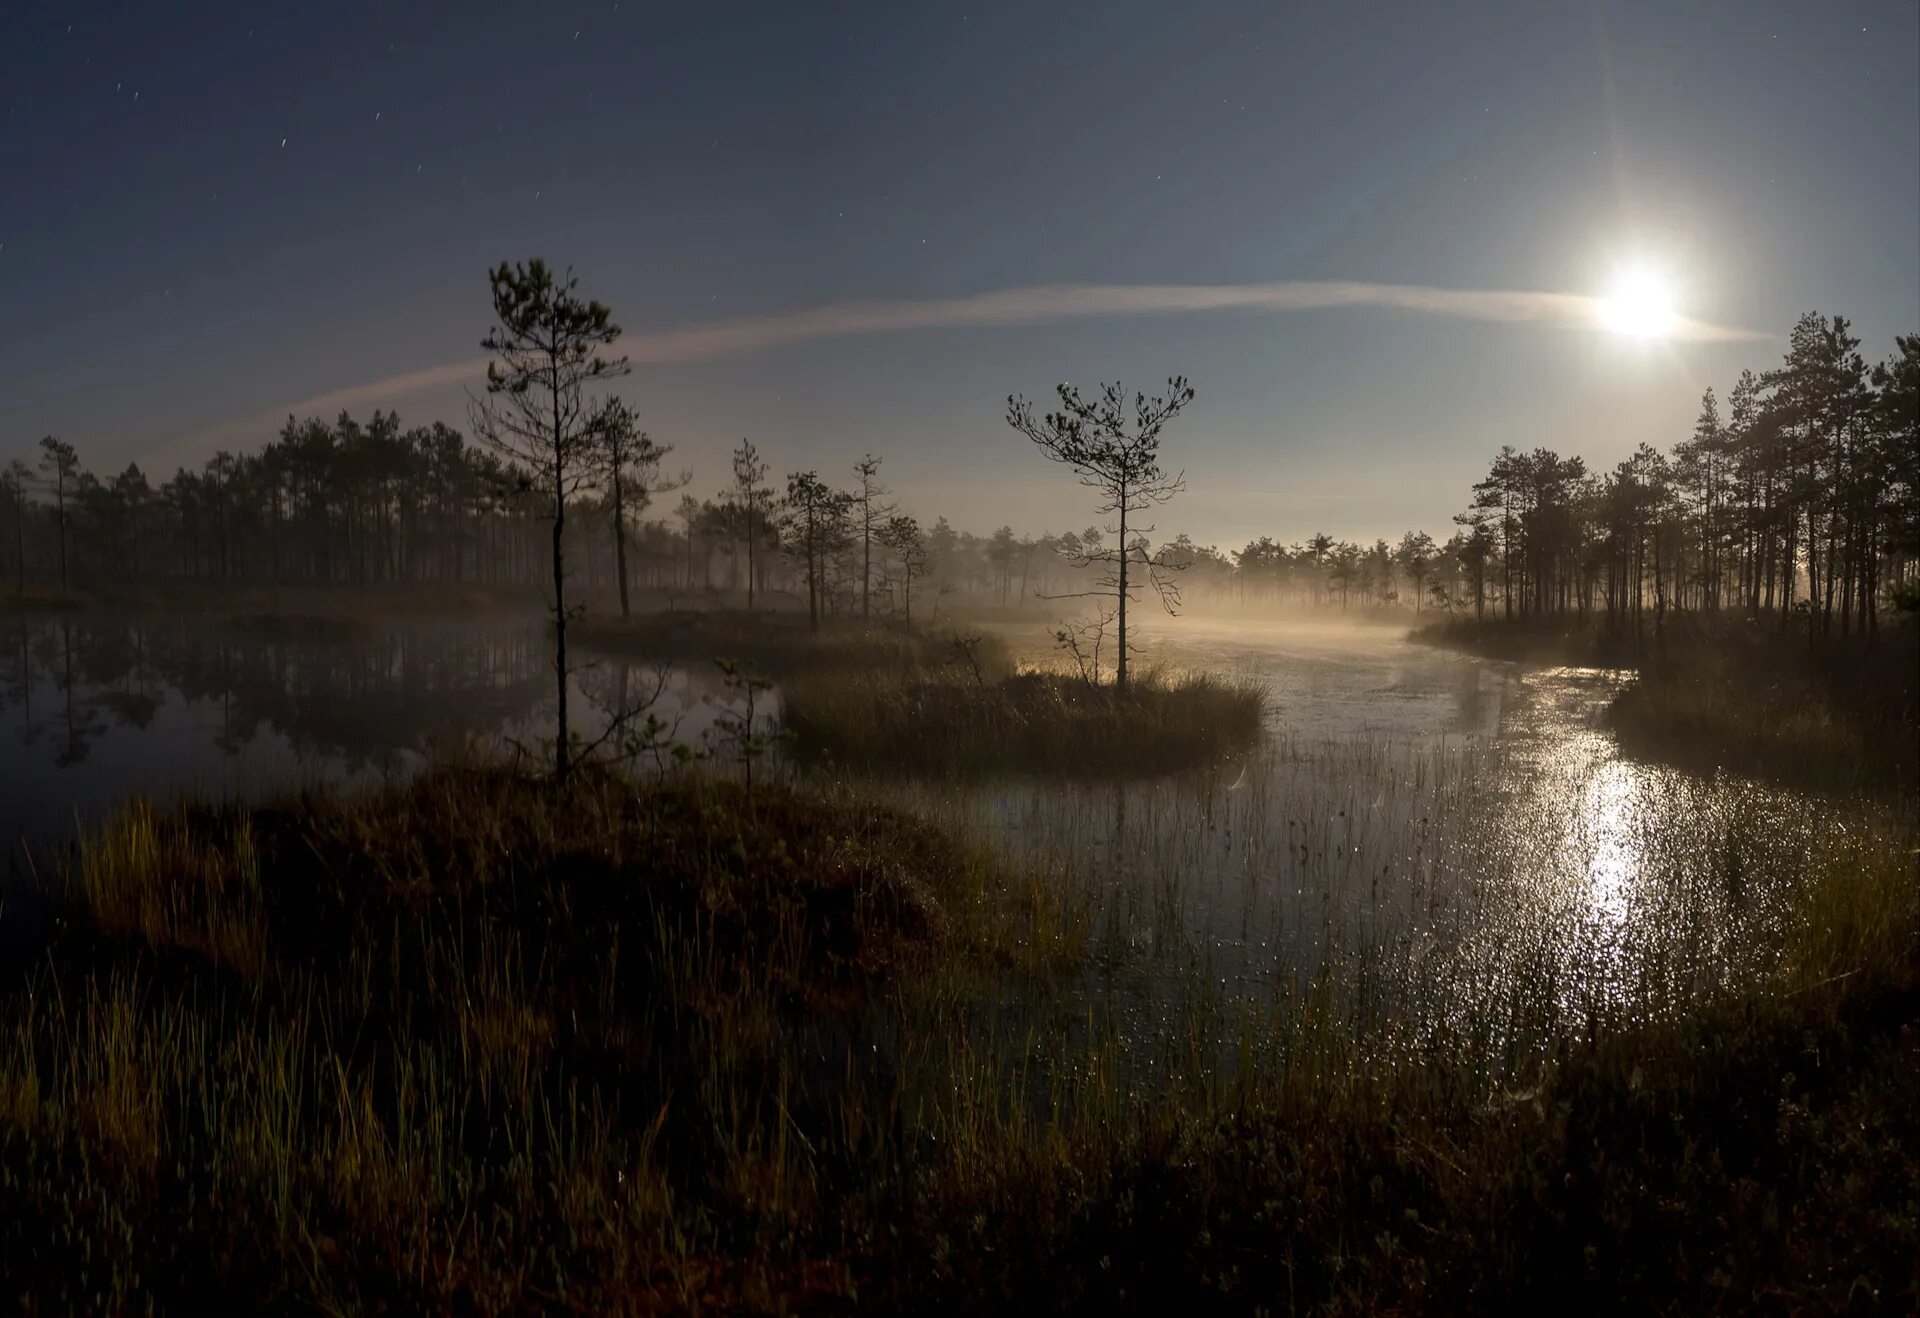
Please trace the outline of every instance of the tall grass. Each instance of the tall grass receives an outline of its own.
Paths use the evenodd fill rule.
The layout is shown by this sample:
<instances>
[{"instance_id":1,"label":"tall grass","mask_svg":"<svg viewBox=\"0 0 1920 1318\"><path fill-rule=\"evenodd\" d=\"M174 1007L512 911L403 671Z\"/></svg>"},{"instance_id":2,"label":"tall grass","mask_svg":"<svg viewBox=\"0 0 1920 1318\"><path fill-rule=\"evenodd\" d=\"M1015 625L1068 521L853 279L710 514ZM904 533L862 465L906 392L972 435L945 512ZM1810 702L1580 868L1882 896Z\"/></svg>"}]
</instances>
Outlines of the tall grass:
<instances>
[{"instance_id":1,"label":"tall grass","mask_svg":"<svg viewBox=\"0 0 1920 1318\"><path fill-rule=\"evenodd\" d=\"M1265 697L1258 685L1203 673L1170 675L1156 670L1140 674L1124 689L1056 673L1024 671L990 682L967 668L951 665L893 673L830 671L802 675L783 687L783 723L798 759L859 768L892 768L957 773L1065 772L1109 776L1171 771L1218 762L1257 745L1262 733Z\"/></svg>"},{"instance_id":2,"label":"tall grass","mask_svg":"<svg viewBox=\"0 0 1920 1318\"><path fill-rule=\"evenodd\" d=\"M47 1299L108 1307L300 1300L328 1305L463 1303L490 1310L563 1301L624 1307L802 1292L832 1274L784 1276L795 1231L831 1206L828 1189L886 1147L888 1126L848 1129L837 1146L822 1111L833 1084L807 1069L788 1032L844 1025L865 993L951 935L939 894L963 899L987 862L897 813L698 781L640 789L614 779L589 780L570 794L492 774L461 774L351 802L323 797L249 814L129 812L87 840L62 894L65 916L24 982L9 986L9 1034L0 1048L0 1181L12 1210L0 1226L0 1266L49 1278Z\"/></svg>"},{"instance_id":3,"label":"tall grass","mask_svg":"<svg viewBox=\"0 0 1920 1318\"><path fill-rule=\"evenodd\" d=\"M0 1268L44 1307L235 1306L656 1310L1089 1308L1462 1309L1558 1299L1723 1308L1765 1289L1787 1307L1898 1306L1913 1254L1914 1046L1916 886L1912 821L1860 810L1816 828L1791 800L1753 788L1628 777L1581 795L1594 767L1475 747L1278 744L1226 775L972 790L941 784L766 786L588 777L570 794L493 773L444 774L364 798L317 796L247 813L133 809L89 838L65 874L60 922L7 990L0 1060ZM1619 845L1634 848L1634 882L1611 893Z\"/></svg>"}]
</instances>

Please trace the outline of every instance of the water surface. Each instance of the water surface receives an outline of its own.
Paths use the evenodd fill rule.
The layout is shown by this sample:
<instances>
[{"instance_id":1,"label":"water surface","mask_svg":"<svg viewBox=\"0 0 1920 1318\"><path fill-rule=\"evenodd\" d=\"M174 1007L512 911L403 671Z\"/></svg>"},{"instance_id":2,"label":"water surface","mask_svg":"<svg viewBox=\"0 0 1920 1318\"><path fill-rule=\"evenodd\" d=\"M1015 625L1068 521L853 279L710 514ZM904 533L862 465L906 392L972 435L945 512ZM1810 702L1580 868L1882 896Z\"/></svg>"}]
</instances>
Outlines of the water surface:
<instances>
[{"instance_id":1,"label":"water surface","mask_svg":"<svg viewBox=\"0 0 1920 1318\"><path fill-rule=\"evenodd\" d=\"M1115 784L1023 777L985 783L886 783L878 789L984 836L1010 856L1058 874L1095 951L1084 991L1135 1017L1135 1035L1190 1005L1196 985L1236 1004L1273 1004L1313 975L1391 967L1398 991L1440 994L1437 1010L1493 1020L1507 1001L1569 1013L1647 1014L1763 955L1779 892L1816 867L1846 833L1878 826L1864 814L1729 775L1695 775L1623 757L1600 717L1624 675L1603 670L1519 668L1414 645L1397 629L1294 622L1182 619L1141 628L1152 662L1234 671L1268 688L1271 738L1248 758L1195 773ZM493 753L536 744L551 723L551 651L537 617L436 624L249 626L84 613L11 619L0 625L0 834L56 843L132 795L250 800L315 781L358 783L401 777L457 747ZM571 702L577 732L597 736L605 715L663 680L658 709L686 743L699 745L729 696L711 671L665 673L588 654ZM1013 637L1034 658L1045 650L1039 627Z\"/></svg>"}]
</instances>

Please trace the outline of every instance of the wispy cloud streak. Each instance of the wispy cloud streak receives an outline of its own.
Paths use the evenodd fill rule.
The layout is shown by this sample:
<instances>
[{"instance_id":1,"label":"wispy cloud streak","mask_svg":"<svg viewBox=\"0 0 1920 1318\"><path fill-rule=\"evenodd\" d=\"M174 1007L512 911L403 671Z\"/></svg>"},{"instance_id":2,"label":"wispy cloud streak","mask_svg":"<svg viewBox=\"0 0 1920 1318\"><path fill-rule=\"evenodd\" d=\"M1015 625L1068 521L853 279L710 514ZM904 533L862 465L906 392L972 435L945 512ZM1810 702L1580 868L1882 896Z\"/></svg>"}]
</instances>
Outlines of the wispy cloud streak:
<instances>
[{"instance_id":1,"label":"wispy cloud streak","mask_svg":"<svg viewBox=\"0 0 1920 1318\"><path fill-rule=\"evenodd\" d=\"M637 365L677 364L733 357L807 341L859 335L930 330L1030 326L1086 319L1227 312L1289 312L1358 307L1379 307L1480 321L1579 330L1600 330L1601 300L1580 294L1509 290L1469 290L1343 281L1207 285L1040 285L944 299L848 302L795 312L749 317L623 337L616 348ZM477 383L485 371L485 358L473 358L335 390L295 402L275 414L323 414L455 385ZM1694 342L1755 341L1766 335L1682 317L1674 320L1669 338ZM256 424L235 422L227 431Z\"/></svg>"}]
</instances>

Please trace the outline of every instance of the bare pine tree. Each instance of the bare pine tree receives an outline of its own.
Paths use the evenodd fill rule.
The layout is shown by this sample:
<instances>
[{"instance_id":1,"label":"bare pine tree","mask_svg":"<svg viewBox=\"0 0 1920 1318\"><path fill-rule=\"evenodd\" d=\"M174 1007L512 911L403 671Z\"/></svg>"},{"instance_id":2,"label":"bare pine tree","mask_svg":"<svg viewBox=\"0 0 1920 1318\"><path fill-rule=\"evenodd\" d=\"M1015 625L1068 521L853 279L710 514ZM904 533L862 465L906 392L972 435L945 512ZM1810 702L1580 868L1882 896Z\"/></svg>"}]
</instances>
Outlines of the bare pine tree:
<instances>
[{"instance_id":1,"label":"bare pine tree","mask_svg":"<svg viewBox=\"0 0 1920 1318\"><path fill-rule=\"evenodd\" d=\"M622 617L630 616L627 528L628 517L643 512L654 495L676 490L691 482L691 472L663 478L659 468L673 446L657 444L637 426L635 415L623 400L609 398L595 417L593 456L599 480L607 494L615 541L618 590Z\"/></svg>"},{"instance_id":2,"label":"bare pine tree","mask_svg":"<svg viewBox=\"0 0 1920 1318\"><path fill-rule=\"evenodd\" d=\"M683 494L676 507L674 515L682 521L686 543L685 586L690 592L693 588L694 558L698 527L704 511L699 501L690 494Z\"/></svg>"},{"instance_id":3,"label":"bare pine tree","mask_svg":"<svg viewBox=\"0 0 1920 1318\"><path fill-rule=\"evenodd\" d=\"M829 556L844 547L849 538L847 524L854 497L825 485L814 470L790 474L785 502L785 518L791 552L802 564L806 580L810 628L818 631L821 599L825 591L825 575Z\"/></svg>"},{"instance_id":4,"label":"bare pine tree","mask_svg":"<svg viewBox=\"0 0 1920 1318\"><path fill-rule=\"evenodd\" d=\"M878 481L877 475L882 459L868 452L854 467L858 482L852 494L860 533L862 553L861 611L863 622L869 618L872 578L872 548L876 538L895 509L883 500L891 491Z\"/></svg>"},{"instance_id":5,"label":"bare pine tree","mask_svg":"<svg viewBox=\"0 0 1920 1318\"><path fill-rule=\"evenodd\" d=\"M770 466L759 459L757 448L745 438L732 454L733 488L725 496L733 506L743 523L747 550L747 608L752 609L754 601L756 566L756 544L763 514L772 495L764 486Z\"/></svg>"},{"instance_id":6,"label":"bare pine tree","mask_svg":"<svg viewBox=\"0 0 1920 1318\"><path fill-rule=\"evenodd\" d=\"M615 341L621 332L605 305L580 298L571 270L557 278L538 258L521 265L502 264L489 273L496 323L481 345L496 356L488 365L486 393L472 402L474 432L551 502L551 559L557 703L554 766L556 777L565 780L570 767L566 631L571 612L566 602L563 538L567 501L592 479L598 405L585 396L588 386L627 373L626 358L604 358L599 350Z\"/></svg>"},{"instance_id":7,"label":"bare pine tree","mask_svg":"<svg viewBox=\"0 0 1920 1318\"><path fill-rule=\"evenodd\" d=\"M80 467L76 452L71 444L49 435L41 440L42 455L40 462L43 484L54 496L54 508L57 533L61 589L65 591L69 586L68 555L68 534L69 524L67 496L77 481Z\"/></svg>"},{"instance_id":8,"label":"bare pine tree","mask_svg":"<svg viewBox=\"0 0 1920 1318\"><path fill-rule=\"evenodd\" d=\"M1113 596L1117 627L1116 686L1126 688L1129 647L1127 633L1128 606L1138 578L1130 569L1139 565L1169 611L1178 604L1178 593L1164 570L1172 565L1151 553L1147 536L1154 528L1129 521L1137 514L1165 503L1184 488L1183 473L1167 473L1160 465L1159 444L1165 425L1193 400L1196 392L1184 377L1172 377L1163 396L1134 395L1130 405L1120 383L1104 385L1098 398L1087 400L1070 384L1058 385L1059 410L1041 417L1024 397L1009 396L1007 422L1034 442L1046 457L1073 468L1083 486L1099 492L1099 514L1117 517L1115 546L1101 549L1097 537L1084 537L1079 562L1104 565L1098 587Z\"/></svg>"},{"instance_id":9,"label":"bare pine tree","mask_svg":"<svg viewBox=\"0 0 1920 1318\"><path fill-rule=\"evenodd\" d=\"M893 552L900 566L903 580L902 595L904 620L910 625L912 595L915 579L925 576L930 558L926 535L911 515L895 514L875 533L875 537L883 546Z\"/></svg>"}]
</instances>

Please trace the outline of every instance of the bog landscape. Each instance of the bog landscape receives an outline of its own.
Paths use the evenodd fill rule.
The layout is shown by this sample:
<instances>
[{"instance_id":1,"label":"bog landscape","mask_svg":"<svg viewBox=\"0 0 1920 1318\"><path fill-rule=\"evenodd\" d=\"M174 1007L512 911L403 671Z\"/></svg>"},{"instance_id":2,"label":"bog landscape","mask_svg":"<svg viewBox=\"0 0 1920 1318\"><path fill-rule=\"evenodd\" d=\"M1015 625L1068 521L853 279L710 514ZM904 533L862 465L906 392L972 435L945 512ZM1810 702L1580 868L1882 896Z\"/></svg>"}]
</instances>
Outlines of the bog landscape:
<instances>
[{"instance_id":1,"label":"bog landscape","mask_svg":"<svg viewBox=\"0 0 1920 1318\"><path fill-rule=\"evenodd\" d=\"M1728 10L1723 62L1684 90L1664 75L1707 38L1669 10L1629 7L1598 28L1525 7L1469 21L1407 11L1378 42L1347 17L1285 18L1224 5L1182 22L1126 5L1080 41L1044 15L768 11L737 44L716 19L595 8L538 17L210 14L181 25L32 5L0 67L17 73L0 166L33 192L0 210L0 1265L5 1297L30 1312L1912 1312L1920 1279L1920 20L1909 5L1862 5L1865 23ZM1803 122L1763 94L1786 60L1802 77L1876 86L1900 113L1840 96ZM561 90L503 111L457 74L511 56ZM1552 210L1614 233L1599 279L1527 226ZM1831 188L1752 207L1709 147ZM1333 108L1341 82L1401 78L1386 140ZM1127 141L1124 187L1054 150ZM1237 167L1257 155L1316 180L1303 199ZM1120 111L1085 103L1120 75L1150 92ZM101 177L163 222L137 235ZM1527 74L1488 89L1486 42ZM1373 211L1425 215L1417 241ZM1858 130L1837 154L1820 115Z\"/></svg>"}]
</instances>

